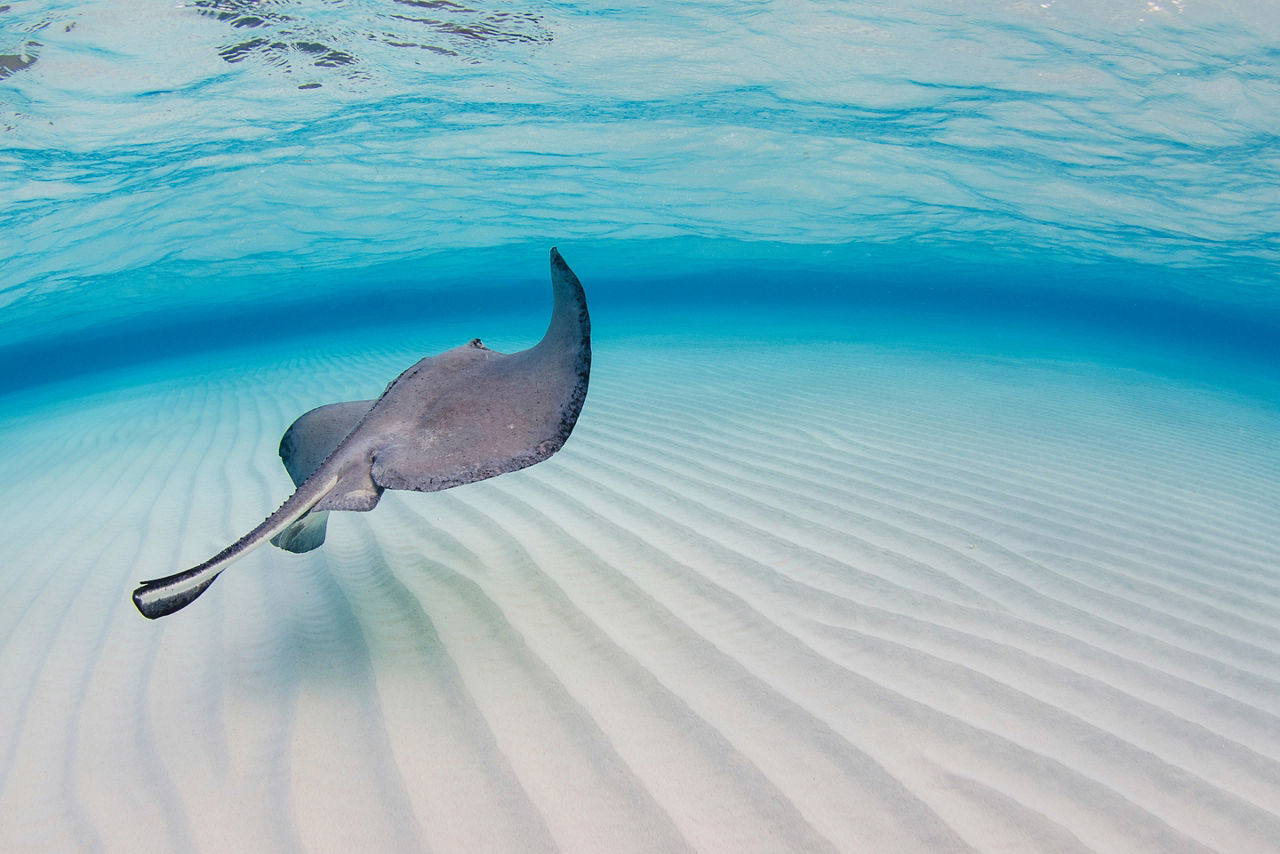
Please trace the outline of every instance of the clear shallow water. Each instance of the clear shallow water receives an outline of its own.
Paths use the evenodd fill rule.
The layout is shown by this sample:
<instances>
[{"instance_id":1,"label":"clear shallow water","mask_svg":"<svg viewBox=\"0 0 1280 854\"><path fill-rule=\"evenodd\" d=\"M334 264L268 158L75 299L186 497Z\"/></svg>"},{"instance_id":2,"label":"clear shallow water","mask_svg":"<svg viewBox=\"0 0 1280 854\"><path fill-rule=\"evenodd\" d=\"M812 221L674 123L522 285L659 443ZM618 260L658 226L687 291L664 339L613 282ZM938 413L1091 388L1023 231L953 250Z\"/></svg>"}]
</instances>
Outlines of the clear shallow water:
<instances>
[{"instance_id":1,"label":"clear shallow water","mask_svg":"<svg viewBox=\"0 0 1280 854\"><path fill-rule=\"evenodd\" d=\"M416 355L456 341L460 327L294 340L145 366L24 392L3 429L4 572L0 577L0 836L8 850L684 850L1264 851L1280 828L1276 685L1280 473L1272 453L1280 414L1252 397L1079 358L1006 357L953 340L930 345L687 333L620 334L599 333L589 404L566 450L530 471L428 496L390 492L373 514L336 514L326 547L300 557L261 549L227 572L195 605L157 624L140 619L126 597L136 579L199 560L258 521L288 490L274 445L295 414L321 402L370 396ZM518 347L524 324L493 323L493 343Z\"/></svg>"},{"instance_id":2,"label":"clear shallow water","mask_svg":"<svg viewBox=\"0 0 1280 854\"><path fill-rule=\"evenodd\" d=\"M590 4L239 3L10 3L0 17L8 70L0 94L4 177L2 342L23 342L109 321L230 305L257 310L393 281L523 276L529 262L500 246L582 243L605 259L596 279L717 270L776 254L781 268L793 261L833 273L854 276L861 249L915 279L946 288L950 266L991 267L1001 282L1029 291L1105 278L1108 293L1187 298L1276 323L1280 164L1276 54L1280 17L1271 3L701 3L627 8ZM480 266L457 249L498 246Z\"/></svg>"},{"instance_id":3,"label":"clear shallow water","mask_svg":"<svg viewBox=\"0 0 1280 854\"><path fill-rule=\"evenodd\" d=\"M1264 850L1280 833L1280 521L1279 442L1280 12L1270 3L689 3L620 7L589 3L0 3L0 445L0 801L0 850L378 850ZM389 495L376 512L336 518L326 548L302 557L257 551L177 618L148 624L127 601L133 583L196 563L247 530L289 493L274 448L291 419L318 403L372 396L414 359L479 335L499 350L527 346L545 323L546 249L557 244L586 284L596 327L593 386L580 426L563 453L531 471L431 496Z\"/></svg>"}]
</instances>

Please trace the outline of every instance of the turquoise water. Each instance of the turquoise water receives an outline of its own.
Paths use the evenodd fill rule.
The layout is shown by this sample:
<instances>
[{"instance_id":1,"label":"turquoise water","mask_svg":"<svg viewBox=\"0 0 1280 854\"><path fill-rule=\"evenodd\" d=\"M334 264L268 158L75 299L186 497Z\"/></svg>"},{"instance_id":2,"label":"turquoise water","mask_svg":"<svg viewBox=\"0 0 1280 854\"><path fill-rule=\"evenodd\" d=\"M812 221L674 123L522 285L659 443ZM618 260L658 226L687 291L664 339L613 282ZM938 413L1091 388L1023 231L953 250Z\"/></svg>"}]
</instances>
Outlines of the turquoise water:
<instances>
[{"instance_id":1,"label":"turquoise water","mask_svg":"<svg viewBox=\"0 0 1280 854\"><path fill-rule=\"evenodd\" d=\"M687 3L629 8L588 3L210 2L178 3L9 3L0 15L0 134L4 183L0 341L10 384L15 361L39 379L25 352L74 351L82 333L97 362L127 350L132 360L181 352L194 324L203 346L235 342L240 327L291 333L323 323L329 306L363 324L387 320L384 303L408 287L426 304L436 289L461 304L476 287L523 294L548 243L579 259L599 301L668 304L673 297L720 303L863 303L869 289L885 301L978 311L1025 304L1033 322L1065 312L1133 328L1152 315L1154 331L1259 347L1271 359L1280 309L1274 277L1280 257L1277 42L1280 16L1269 3Z\"/></svg>"},{"instance_id":2,"label":"turquoise water","mask_svg":"<svg viewBox=\"0 0 1280 854\"><path fill-rule=\"evenodd\" d=\"M0 850L754 851L1264 851L1280 834L1280 5L1264 0L540 3L493 0L143 0L129 3L0 1L0 447ZM186 611L152 624L128 600L135 583L193 566L259 523L292 489L275 448L293 418L319 404L372 397L415 360L479 336L504 352L529 346L546 326L547 250L556 245L583 281L592 308L594 367L584 415L562 453L527 471L430 495L389 492L375 513L334 513L326 546L301 557L267 547L242 560Z\"/></svg>"}]
</instances>

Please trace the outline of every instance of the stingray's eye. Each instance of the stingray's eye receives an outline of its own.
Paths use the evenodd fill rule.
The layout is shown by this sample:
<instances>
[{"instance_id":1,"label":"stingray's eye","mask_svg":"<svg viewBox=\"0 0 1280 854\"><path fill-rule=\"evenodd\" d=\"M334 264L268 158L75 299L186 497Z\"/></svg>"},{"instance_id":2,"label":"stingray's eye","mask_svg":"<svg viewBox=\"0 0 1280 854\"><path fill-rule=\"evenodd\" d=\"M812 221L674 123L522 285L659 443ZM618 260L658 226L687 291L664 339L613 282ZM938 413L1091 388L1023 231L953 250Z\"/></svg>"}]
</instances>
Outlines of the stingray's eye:
<instances>
[{"instance_id":1,"label":"stingray's eye","mask_svg":"<svg viewBox=\"0 0 1280 854\"><path fill-rule=\"evenodd\" d=\"M468 346L481 349L486 349L480 338L473 338L468 342Z\"/></svg>"}]
</instances>

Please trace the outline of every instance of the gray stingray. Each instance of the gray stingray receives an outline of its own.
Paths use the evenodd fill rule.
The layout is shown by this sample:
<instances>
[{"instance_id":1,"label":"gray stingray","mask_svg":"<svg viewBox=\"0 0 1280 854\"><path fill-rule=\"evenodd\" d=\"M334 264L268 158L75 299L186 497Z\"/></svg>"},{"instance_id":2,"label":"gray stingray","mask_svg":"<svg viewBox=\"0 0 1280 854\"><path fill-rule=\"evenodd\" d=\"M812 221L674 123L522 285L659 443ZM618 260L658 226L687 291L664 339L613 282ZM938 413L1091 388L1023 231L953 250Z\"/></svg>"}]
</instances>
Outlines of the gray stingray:
<instances>
[{"instance_id":1,"label":"gray stingray","mask_svg":"<svg viewBox=\"0 0 1280 854\"><path fill-rule=\"evenodd\" d=\"M267 541L294 552L304 552L322 545L329 510L369 511L375 507L385 489L437 491L515 471L546 459L562 447L575 425L587 393L590 365L590 322L583 288L555 248L551 249L551 274L554 303L550 324L540 343L512 355L487 349L479 339L416 363L393 381L378 399L324 405L299 417L283 435L279 453L297 489L272 515L243 537L202 564L166 578L143 582L132 594L137 608L151 620L189 605L232 561Z\"/></svg>"}]
</instances>

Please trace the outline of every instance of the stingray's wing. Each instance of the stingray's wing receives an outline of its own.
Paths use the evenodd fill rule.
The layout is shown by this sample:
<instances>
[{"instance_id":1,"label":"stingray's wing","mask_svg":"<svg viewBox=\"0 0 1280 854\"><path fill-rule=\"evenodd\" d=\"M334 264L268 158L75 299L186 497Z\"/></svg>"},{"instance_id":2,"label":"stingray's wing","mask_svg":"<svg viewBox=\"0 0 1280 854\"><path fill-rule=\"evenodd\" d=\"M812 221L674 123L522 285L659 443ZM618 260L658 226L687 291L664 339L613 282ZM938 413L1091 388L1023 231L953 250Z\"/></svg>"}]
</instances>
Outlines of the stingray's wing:
<instances>
[{"instance_id":1,"label":"stingray's wing","mask_svg":"<svg viewBox=\"0 0 1280 854\"><path fill-rule=\"evenodd\" d=\"M375 402L366 400L337 403L321 406L306 413L295 420L282 437L279 449L282 462L296 486L300 486L356 427ZM271 539L273 545L295 553L303 553L317 548L325 542L328 511L312 510Z\"/></svg>"},{"instance_id":2,"label":"stingray's wing","mask_svg":"<svg viewBox=\"0 0 1280 854\"><path fill-rule=\"evenodd\" d=\"M393 388L375 412L383 423L394 423L385 443L375 450L369 474L375 486L384 489L437 491L514 471L544 460L558 450L568 438L580 412L587 382L586 370L578 373L571 358L566 368L559 360L544 360L535 350L509 355L491 353L460 369L441 363L420 364L407 388ZM412 411L401 402L410 396L420 402Z\"/></svg>"},{"instance_id":3,"label":"stingray's wing","mask_svg":"<svg viewBox=\"0 0 1280 854\"><path fill-rule=\"evenodd\" d=\"M537 463L559 450L573 430L586 396L591 360L590 321L582 286L556 250L550 251L554 306L551 322L542 340L534 347L510 356L461 348L409 372L390 389L378 406L398 407L413 394L417 406L412 421L374 455L371 473L374 484L385 489L435 491L499 475ZM476 340L470 347L485 349Z\"/></svg>"},{"instance_id":4,"label":"stingray's wing","mask_svg":"<svg viewBox=\"0 0 1280 854\"><path fill-rule=\"evenodd\" d=\"M562 427L560 413L546 413L528 408L499 407L478 418L468 419L465 426L450 423L447 417L434 420L416 434L404 434L375 453L370 473L374 484L381 488L430 492L469 483L526 467L547 458L563 445L577 413Z\"/></svg>"},{"instance_id":5,"label":"stingray's wing","mask_svg":"<svg viewBox=\"0 0 1280 854\"><path fill-rule=\"evenodd\" d=\"M309 477L353 430L374 404L371 399L330 404L315 408L296 419L283 435L279 448L280 456L296 487Z\"/></svg>"}]
</instances>

